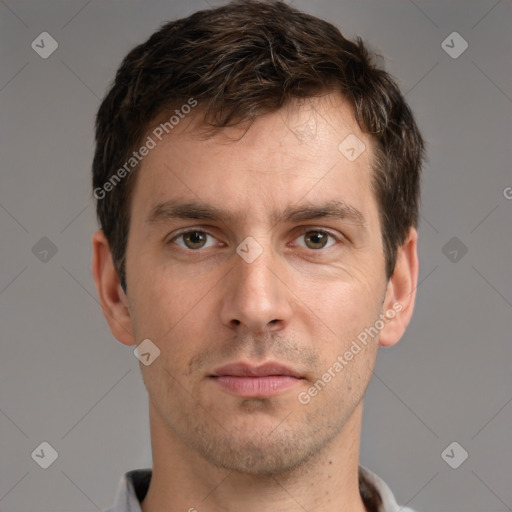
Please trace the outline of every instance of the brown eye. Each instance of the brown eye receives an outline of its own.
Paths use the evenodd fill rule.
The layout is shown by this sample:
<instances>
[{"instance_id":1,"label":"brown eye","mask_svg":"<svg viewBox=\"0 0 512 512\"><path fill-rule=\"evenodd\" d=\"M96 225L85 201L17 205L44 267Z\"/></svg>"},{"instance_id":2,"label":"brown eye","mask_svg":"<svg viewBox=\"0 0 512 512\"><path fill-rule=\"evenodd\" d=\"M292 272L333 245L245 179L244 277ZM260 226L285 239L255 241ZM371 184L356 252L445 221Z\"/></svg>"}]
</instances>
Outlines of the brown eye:
<instances>
[{"instance_id":1,"label":"brown eye","mask_svg":"<svg viewBox=\"0 0 512 512\"><path fill-rule=\"evenodd\" d=\"M171 240L171 241L175 243L181 247L186 249L195 250L211 247L215 243L215 238L208 233L202 231L196 230L192 230L187 232L182 233ZM207 240L209 236L210 240Z\"/></svg>"},{"instance_id":2,"label":"brown eye","mask_svg":"<svg viewBox=\"0 0 512 512\"><path fill-rule=\"evenodd\" d=\"M190 232L183 235L183 239L188 248L193 249L197 249L203 247L206 241L206 237L204 233L197 231L193 231L195 232Z\"/></svg>"},{"instance_id":3,"label":"brown eye","mask_svg":"<svg viewBox=\"0 0 512 512\"><path fill-rule=\"evenodd\" d=\"M336 243L336 239L335 235L323 230L309 230L304 232L294 241L298 246L309 249L315 249L317 250L326 248Z\"/></svg>"},{"instance_id":4,"label":"brown eye","mask_svg":"<svg viewBox=\"0 0 512 512\"><path fill-rule=\"evenodd\" d=\"M313 249L320 249L325 247L328 241L329 234L319 231L310 231L304 234L304 238L306 242L306 247Z\"/></svg>"}]
</instances>

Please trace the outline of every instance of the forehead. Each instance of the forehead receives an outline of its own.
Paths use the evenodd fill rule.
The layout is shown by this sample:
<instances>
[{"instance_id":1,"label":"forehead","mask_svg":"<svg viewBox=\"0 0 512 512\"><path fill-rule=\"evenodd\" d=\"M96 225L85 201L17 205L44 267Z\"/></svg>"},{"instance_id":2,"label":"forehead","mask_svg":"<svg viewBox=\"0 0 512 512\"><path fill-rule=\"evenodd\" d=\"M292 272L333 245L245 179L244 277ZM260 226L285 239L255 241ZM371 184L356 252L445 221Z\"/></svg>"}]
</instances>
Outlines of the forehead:
<instances>
[{"instance_id":1,"label":"forehead","mask_svg":"<svg viewBox=\"0 0 512 512\"><path fill-rule=\"evenodd\" d=\"M354 117L351 106L338 94L327 94L321 97L310 98L292 103L275 112L259 116L253 123L218 129L206 138L202 123L203 114L199 109L180 119L170 132L159 139L154 129L166 121L163 115L145 134L155 140L155 146L143 160L139 171L132 201L134 218L147 217L157 204L174 199L185 199L232 211L234 218L262 217L266 211L274 213L304 201L309 204L341 201L360 211L367 211L370 216L376 212L371 186L371 139L362 133Z\"/></svg>"}]
</instances>

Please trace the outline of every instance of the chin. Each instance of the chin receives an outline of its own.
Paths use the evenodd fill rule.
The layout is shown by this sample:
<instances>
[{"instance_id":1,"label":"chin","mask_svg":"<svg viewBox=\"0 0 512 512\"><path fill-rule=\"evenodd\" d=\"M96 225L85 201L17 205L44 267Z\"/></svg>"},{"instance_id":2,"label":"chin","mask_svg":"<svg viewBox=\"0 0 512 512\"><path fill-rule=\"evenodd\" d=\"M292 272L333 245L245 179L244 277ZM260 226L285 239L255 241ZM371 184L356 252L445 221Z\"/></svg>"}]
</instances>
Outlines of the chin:
<instances>
[{"instance_id":1,"label":"chin","mask_svg":"<svg viewBox=\"0 0 512 512\"><path fill-rule=\"evenodd\" d=\"M300 467L320 452L330 442L331 435L323 436L317 431L316 436L311 432L307 433L300 429L283 428L279 425L272 430L253 428L249 430L245 429L230 436L225 430L214 435L210 432L197 432L191 440L193 449L204 459L216 467L236 473L257 476L271 476L290 472Z\"/></svg>"},{"instance_id":2,"label":"chin","mask_svg":"<svg viewBox=\"0 0 512 512\"><path fill-rule=\"evenodd\" d=\"M242 443L239 440L237 449L218 446L218 449L212 452L202 454L208 461L217 467L223 469L237 473L255 476L271 476L290 472L306 462L311 456L295 449L291 451L289 446L284 447L266 446L252 442Z\"/></svg>"}]
</instances>

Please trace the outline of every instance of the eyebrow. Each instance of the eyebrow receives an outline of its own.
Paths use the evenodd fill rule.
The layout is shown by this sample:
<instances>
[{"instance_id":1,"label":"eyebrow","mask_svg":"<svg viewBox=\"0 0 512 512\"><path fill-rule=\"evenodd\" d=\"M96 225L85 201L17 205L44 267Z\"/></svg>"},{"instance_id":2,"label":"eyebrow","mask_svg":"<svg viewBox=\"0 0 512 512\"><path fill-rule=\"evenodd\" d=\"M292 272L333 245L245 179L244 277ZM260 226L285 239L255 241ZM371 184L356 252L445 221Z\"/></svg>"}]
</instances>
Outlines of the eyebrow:
<instances>
[{"instance_id":1,"label":"eyebrow","mask_svg":"<svg viewBox=\"0 0 512 512\"><path fill-rule=\"evenodd\" d=\"M327 218L331 218L348 221L367 231L367 222L362 212L341 200L333 200L320 205L312 204L293 205L288 207L282 212L272 212L270 219L275 224L282 222L299 222ZM159 203L152 208L147 218L147 222L151 224L159 223L174 219L210 220L224 222L233 222L240 219L242 215L211 205L192 201L170 200L163 203Z\"/></svg>"}]
</instances>

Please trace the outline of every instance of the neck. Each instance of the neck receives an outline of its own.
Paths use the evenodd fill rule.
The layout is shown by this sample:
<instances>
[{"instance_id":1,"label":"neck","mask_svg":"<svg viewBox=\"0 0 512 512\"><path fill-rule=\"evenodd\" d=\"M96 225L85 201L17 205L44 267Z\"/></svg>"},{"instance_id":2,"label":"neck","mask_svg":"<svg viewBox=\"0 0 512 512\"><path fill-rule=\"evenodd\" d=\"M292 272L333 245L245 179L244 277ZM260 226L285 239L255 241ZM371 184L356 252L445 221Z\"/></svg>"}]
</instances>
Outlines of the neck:
<instances>
[{"instance_id":1,"label":"neck","mask_svg":"<svg viewBox=\"0 0 512 512\"><path fill-rule=\"evenodd\" d=\"M310 458L300 466L288 472L271 475L257 475L236 473L215 467L177 439L150 405L150 415L153 461L153 472L150 487L142 505L143 512L155 512L163 510L170 512L229 512L241 510L248 512L282 512L334 510L338 512L366 512L359 492L358 479L358 467L362 409L362 401L357 407L338 436L320 452Z\"/></svg>"}]
</instances>

